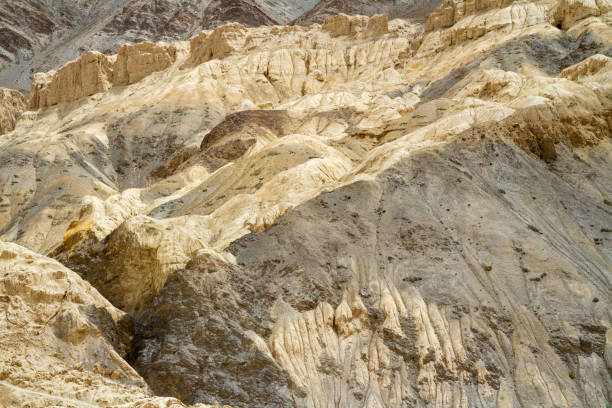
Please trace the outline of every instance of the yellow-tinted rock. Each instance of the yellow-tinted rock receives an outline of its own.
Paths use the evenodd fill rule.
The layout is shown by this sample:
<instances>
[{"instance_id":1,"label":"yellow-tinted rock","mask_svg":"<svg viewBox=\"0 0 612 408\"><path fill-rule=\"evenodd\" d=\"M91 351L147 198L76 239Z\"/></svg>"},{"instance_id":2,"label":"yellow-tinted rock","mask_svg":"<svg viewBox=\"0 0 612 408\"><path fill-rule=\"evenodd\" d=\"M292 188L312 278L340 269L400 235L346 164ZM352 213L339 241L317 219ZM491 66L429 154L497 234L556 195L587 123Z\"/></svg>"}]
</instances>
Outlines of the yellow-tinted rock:
<instances>
[{"instance_id":1,"label":"yellow-tinted rock","mask_svg":"<svg viewBox=\"0 0 612 408\"><path fill-rule=\"evenodd\" d=\"M201 33L190 40L190 63L196 65L214 59L221 59L241 49L244 45L247 34L247 29L242 24L236 23L232 23L220 27L216 29L209 34L206 31Z\"/></svg>"},{"instance_id":2,"label":"yellow-tinted rock","mask_svg":"<svg viewBox=\"0 0 612 408\"><path fill-rule=\"evenodd\" d=\"M579 63L564 69L559 76L565 78L575 81L587 77L599 74L603 74L612 70L612 58L599 54L597 54L584 60Z\"/></svg>"},{"instance_id":3,"label":"yellow-tinted rock","mask_svg":"<svg viewBox=\"0 0 612 408\"><path fill-rule=\"evenodd\" d=\"M15 124L25 108L25 97L21 92L11 89L0 88L0 135L1 135L14 129Z\"/></svg>"},{"instance_id":4,"label":"yellow-tinted rock","mask_svg":"<svg viewBox=\"0 0 612 408\"><path fill-rule=\"evenodd\" d=\"M114 75L113 80L114 85L126 85L134 83L154 72L160 71L166 69L176 61L177 55L177 50L175 46L162 43L143 42L135 45L124 45L119 47L116 60L113 66Z\"/></svg>"},{"instance_id":5,"label":"yellow-tinted rock","mask_svg":"<svg viewBox=\"0 0 612 408\"><path fill-rule=\"evenodd\" d=\"M364 35L377 36L382 35L388 32L388 17L386 14L378 15L372 17L362 16L350 16L342 13L325 19L322 26L323 30L327 31L333 36L356 35Z\"/></svg>"},{"instance_id":6,"label":"yellow-tinted rock","mask_svg":"<svg viewBox=\"0 0 612 408\"><path fill-rule=\"evenodd\" d=\"M33 79L28 104L28 109L38 109L64 102L74 101L83 97L107 91L111 86L113 80L112 63L108 57L98 52L91 51L68 63L56 71L36 74Z\"/></svg>"}]
</instances>

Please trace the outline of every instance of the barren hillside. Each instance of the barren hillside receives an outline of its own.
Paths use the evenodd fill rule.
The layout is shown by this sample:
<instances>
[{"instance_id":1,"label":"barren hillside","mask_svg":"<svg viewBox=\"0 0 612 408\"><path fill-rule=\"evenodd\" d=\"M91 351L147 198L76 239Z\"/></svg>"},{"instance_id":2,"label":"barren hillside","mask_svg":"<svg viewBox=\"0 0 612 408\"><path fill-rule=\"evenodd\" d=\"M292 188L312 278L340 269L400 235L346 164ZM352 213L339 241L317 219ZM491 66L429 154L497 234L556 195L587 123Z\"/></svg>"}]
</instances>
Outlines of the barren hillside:
<instances>
[{"instance_id":1,"label":"barren hillside","mask_svg":"<svg viewBox=\"0 0 612 408\"><path fill-rule=\"evenodd\" d=\"M115 55L89 51L54 71L34 74L27 102L19 93L0 100L0 120L24 109L13 130L0 136L0 303L6 318L0 320L0 406L133 407L229 406L240 407L606 407L612 400L612 3L608 0L470 1L446 0L424 19L334 14L311 26L266 24L293 16L265 2L250 4L264 14L249 13L249 26L234 22L195 33L189 41L144 42L119 47ZM204 17L220 23L235 19L227 8ZM314 16L330 4L322 2L311 10Z\"/></svg>"}]
</instances>

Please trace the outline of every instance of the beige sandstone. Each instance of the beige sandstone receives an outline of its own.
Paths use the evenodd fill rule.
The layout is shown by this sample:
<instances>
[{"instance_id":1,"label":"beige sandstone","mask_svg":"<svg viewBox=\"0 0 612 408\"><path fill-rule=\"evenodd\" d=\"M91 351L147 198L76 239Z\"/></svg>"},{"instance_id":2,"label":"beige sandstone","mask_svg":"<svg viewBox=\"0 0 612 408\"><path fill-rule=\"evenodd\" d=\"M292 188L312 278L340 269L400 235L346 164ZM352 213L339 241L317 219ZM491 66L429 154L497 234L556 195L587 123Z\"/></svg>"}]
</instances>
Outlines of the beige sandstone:
<instances>
[{"instance_id":1,"label":"beige sandstone","mask_svg":"<svg viewBox=\"0 0 612 408\"><path fill-rule=\"evenodd\" d=\"M125 314L114 307L89 284L74 273L55 261L34 253L14 244L1 242L0 247L0 294L2 298L3 317L0 332L1 361L0 402L9 406L18 401L10 398L23 398L22 402L32 399L39 401L31 406L43 407L45 402L56 405L64 399L81 400L84 406L117 404L129 401L132 394L134 398L147 395L146 385L140 377L123 359L131 340ZM36 393L46 394L46 399L36 398Z\"/></svg>"},{"instance_id":2,"label":"beige sandstone","mask_svg":"<svg viewBox=\"0 0 612 408\"><path fill-rule=\"evenodd\" d=\"M345 14L339 14L325 19L322 25L322 29L328 31L334 36L366 34L372 36L377 36L385 34L388 32L388 17L386 14L369 17L365 16L349 16Z\"/></svg>"},{"instance_id":3,"label":"beige sandstone","mask_svg":"<svg viewBox=\"0 0 612 408\"><path fill-rule=\"evenodd\" d=\"M22 112L25 110L26 102L25 96L19 91L10 89L0 88L0 135L12 131Z\"/></svg>"},{"instance_id":4,"label":"beige sandstone","mask_svg":"<svg viewBox=\"0 0 612 408\"><path fill-rule=\"evenodd\" d=\"M247 29L242 24L236 23L231 23L218 28L210 33L203 32L196 36L190 40L190 64L197 65L212 59L221 59L230 55L241 49L244 45L246 40L246 35Z\"/></svg>"},{"instance_id":5,"label":"beige sandstone","mask_svg":"<svg viewBox=\"0 0 612 408\"><path fill-rule=\"evenodd\" d=\"M562 71L559 76L565 78L576 81L577 80L582 80L594 75L605 74L612 70L612 58L597 53L596 55L592 56L577 64L567 68Z\"/></svg>"},{"instance_id":6,"label":"beige sandstone","mask_svg":"<svg viewBox=\"0 0 612 408\"><path fill-rule=\"evenodd\" d=\"M166 69L176 61L177 55L177 49L174 45L159 44L148 42L145 42L134 45L124 45L118 48L116 61L113 65L113 83L115 86L120 85L128 85L137 82L152 73Z\"/></svg>"},{"instance_id":7,"label":"beige sandstone","mask_svg":"<svg viewBox=\"0 0 612 408\"><path fill-rule=\"evenodd\" d=\"M606 3L446 1L423 28L406 21L387 22L387 17L337 16L313 27L247 27L233 24L200 33L191 40L189 55L164 44L127 46L120 52L108 78L126 85L74 104L62 103L25 114L8 137L0 140L0 236L56 258L70 269L8 243L13 253L29 253L36 271L49 262L63 270L87 296L83 302L138 321L130 362L157 395L172 396L186 403L229 404L234 406L501 407L526 406L600 407L610 401L610 227L612 96ZM143 388L128 398L124 375L110 374L110 383L92 381L90 388L134 406L173 406L178 400L154 398ZM39 402L53 393L34 369L17 376L8 363L10 378L3 387L42 393ZM60 72L82 77L71 65L54 73L37 95L51 95ZM58 375L60 397L88 401L65 385L71 373ZM12 258L8 273L30 262L22 256ZM45 332L48 344L63 344L63 334ZM100 366L86 365L83 378L95 378ZM79 331L87 342L96 330ZM23 332L4 330L16 339ZM63 302L58 294L49 305Z\"/></svg>"},{"instance_id":8,"label":"beige sandstone","mask_svg":"<svg viewBox=\"0 0 612 408\"><path fill-rule=\"evenodd\" d=\"M493 31L503 32L518 31L540 24L548 23L569 29L577 22L591 16L600 17L609 15L612 9L612 3L608 0L598 2L584 1L552 1L546 0L534 2L522 1L478 1L446 0L441 7L430 15L425 26L425 34L419 54L424 55L436 52L465 40L475 39Z\"/></svg>"},{"instance_id":9,"label":"beige sandstone","mask_svg":"<svg viewBox=\"0 0 612 408\"><path fill-rule=\"evenodd\" d=\"M72 61L55 71L43 74L36 74L33 79L28 103L28 109L38 109L64 102L69 102L87 96L106 91L110 88L113 80L112 69L112 64L108 57L98 52L88 52L88 53Z\"/></svg>"},{"instance_id":10,"label":"beige sandstone","mask_svg":"<svg viewBox=\"0 0 612 408\"><path fill-rule=\"evenodd\" d=\"M597 17L612 12L612 1L608 0L578 1L580 0L563 0L558 3L555 16L556 20L560 22L564 28L569 28L578 21L591 16Z\"/></svg>"}]
</instances>

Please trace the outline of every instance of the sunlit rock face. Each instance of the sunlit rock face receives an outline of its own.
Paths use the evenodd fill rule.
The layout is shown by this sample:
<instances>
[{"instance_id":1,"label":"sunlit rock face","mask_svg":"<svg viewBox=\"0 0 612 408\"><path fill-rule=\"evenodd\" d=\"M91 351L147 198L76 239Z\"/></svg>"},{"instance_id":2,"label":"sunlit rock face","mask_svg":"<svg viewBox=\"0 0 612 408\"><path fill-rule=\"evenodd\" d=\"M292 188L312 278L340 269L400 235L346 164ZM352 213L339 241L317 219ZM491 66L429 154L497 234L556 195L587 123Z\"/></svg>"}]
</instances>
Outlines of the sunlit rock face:
<instances>
[{"instance_id":1,"label":"sunlit rock face","mask_svg":"<svg viewBox=\"0 0 612 408\"><path fill-rule=\"evenodd\" d=\"M12 89L0 88L0 135L13 130L15 125L21 114L25 110L26 104L25 96L21 92Z\"/></svg>"},{"instance_id":2,"label":"sunlit rock face","mask_svg":"<svg viewBox=\"0 0 612 408\"><path fill-rule=\"evenodd\" d=\"M34 74L29 97L3 90L0 121L11 125L0 139L0 293L7 318L0 326L0 405L66 406L179 407L202 404L241 407L605 407L612 399L610 314L612 267L612 20L609 1L471 1L447 0L430 14L426 3L321 1L309 11L295 2L210 2L203 18L216 22L203 31L194 23L190 40L123 44L114 55L91 51L50 72ZM166 9L148 9L144 1L130 3L122 13L136 8L161 19ZM233 15L243 5L252 22ZM316 25L298 25L316 17Z\"/></svg>"}]
</instances>

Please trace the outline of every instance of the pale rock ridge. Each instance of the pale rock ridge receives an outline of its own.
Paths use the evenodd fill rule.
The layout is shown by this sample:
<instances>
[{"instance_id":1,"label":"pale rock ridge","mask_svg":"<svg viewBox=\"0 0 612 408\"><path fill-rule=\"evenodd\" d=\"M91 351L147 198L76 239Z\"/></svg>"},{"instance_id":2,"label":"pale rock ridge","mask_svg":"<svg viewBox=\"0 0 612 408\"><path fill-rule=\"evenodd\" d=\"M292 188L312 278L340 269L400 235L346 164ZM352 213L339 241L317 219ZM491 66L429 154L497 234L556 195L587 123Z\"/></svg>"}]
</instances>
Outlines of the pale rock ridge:
<instances>
[{"instance_id":1,"label":"pale rock ridge","mask_svg":"<svg viewBox=\"0 0 612 408\"><path fill-rule=\"evenodd\" d=\"M370 17L341 15L330 19L322 32L332 36L353 35L371 39L362 46L346 45L337 46L329 35L323 35L319 28L285 27L264 28L253 32L238 23L230 23L211 31L202 31L190 40L189 58L182 66L191 67L208 62L223 61L248 49L250 58L240 58L240 65L247 65L247 74L270 74L274 86L280 78L292 84L280 84L279 94L284 97L289 96L285 88L290 88L290 94L318 92L326 81L329 71L348 72L356 68L388 59L391 53L393 61L406 49L412 40L389 32L387 15L381 15ZM179 57L180 52L176 45L145 43L134 45L125 45L120 48L117 56L107 57L99 53L91 52L69 63L55 72L35 74L32 84L32 89L28 105L30 109L38 109L64 102L68 102L97 93L105 92L113 86L130 84L139 81L153 72L168 69ZM278 35L286 34L292 41L281 47L271 47L269 34ZM296 39L305 44L307 55L301 50L291 49ZM228 69L223 63L211 77L217 77L226 73ZM339 78L333 75L329 85L337 83ZM278 79L277 69L283 71ZM257 56L258 50L263 55Z\"/></svg>"},{"instance_id":2,"label":"pale rock ridge","mask_svg":"<svg viewBox=\"0 0 612 408\"><path fill-rule=\"evenodd\" d=\"M222 26L216 29L209 34L205 30L190 40L190 64L197 65L212 59L222 59L243 48L247 35L247 28L239 23L231 23Z\"/></svg>"},{"instance_id":3,"label":"pale rock ridge","mask_svg":"<svg viewBox=\"0 0 612 408\"><path fill-rule=\"evenodd\" d=\"M367 30L335 36L320 28L279 27L250 29L222 46L228 53L190 68L178 61L164 73L72 106L32 114L33 119L2 140L2 214L7 226L2 233L20 240L35 231L46 249L61 244L53 255L94 284L100 292L147 325L135 366L159 395L172 395L187 402L236 402L236 406L384 406L481 407L544 406L601 407L610 399L609 264L609 220L612 83L606 57L598 56L557 73L581 57L563 58L548 74L516 63L535 64L545 60L507 52L527 35L537 51L550 46L565 54L581 46L546 21L524 29L522 16L511 32L505 28L422 58L409 53L410 37L393 29L369 42ZM167 159L171 161L156 182L121 192L120 172L139 172L143 179ZM472 22L496 21L491 10L477 13ZM201 46L212 33L205 32L197 42ZM108 160L127 163L113 169ZM470 25L468 16L454 26Z\"/></svg>"},{"instance_id":4,"label":"pale rock ridge","mask_svg":"<svg viewBox=\"0 0 612 408\"><path fill-rule=\"evenodd\" d=\"M197 232L206 230L193 221L181 227L173 227L171 223L142 216L136 216L123 223L107 237L103 244L99 244L93 248L100 262L89 263L89 266L80 265L73 261L76 271L98 288L104 296L127 313L137 315L147 305L163 286L169 273L183 266L196 251L204 247L206 235L198 237ZM104 253L122 254L111 258L105 258ZM188 233L191 227L196 233ZM178 224L176 219L173 224Z\"/></svg>"},{"instance_id":5,"label":"pale rock ridge","mask_svg":"<svg viewBox=\"0 0 612 408\"><path fill-rule=\"evenodd\" d=\"M90 51L84 55L68 63L56 71L36 74L33 79L28 104L29 109L39 109L60 103L73 101L83 97L106 91L112 87L113 79L112 60L102 53Z\"/></svg>"},{"instance_id":6,"label":"pale rock ridge","mask_svg":"<svg viewBox=\"0 0 612 408\"><path fill-rule=\"evenodd\" d=\"M557 1L549 0L532 1L498 0L477 1L469 0L445 0L444 4L430 15L425 26L425 33L418 51L419 55L429 55L466 40L481 37L490 32L508 32L516 30L522 30L542 23L555 25L567 29L580 20L593 16L597 17L609 14L612 9L612 2L608 0L561 0Z\"/></svg>"},{"instance_id":7,"label":"pale rock ridge","mask_svg":"<svg viewBox=\"0 0 612 408\"><path fill-rule=\"evenodd\" d=\"M575 81L577 81L594 75L603 74L612 70L612 58L600 54L596 54L578 63L563 70L559 75L560 77Z\"/></svg>"},{"instance_id":8,"label":"pale rock ridge","mask_svg":"<svg viewBox=\"0 0 612 408\"><path fill-rule=\"evenodd\" d=\"M15 244L0 242L0 294L4 314L0 322L0 379L13 387L45 392L56 397L70 398L93 404L108 405L128 402L135 398L148 396L148 389L143 380L122 358L130 347L131 336L127 316L113 306L90 285L75 273L54 260L43 257ZM10 403L11 393L0 391L0 403ZM33 400L45 401L40 395L34 395ZM90 393L92 387L98 389L98 393ZM24 401L32 399L24 394ZM51 398L49 404L58 403ZM23 349L24 339L28 346ZM2 401L5 396L10 401Z\"/></svg>"},{"instance_id":9,"label":"pale rock ridge","mask_svg":"<svg viewBox=\"0 0 612 408\"><path fill-rule=\"evenodd\" d=\"M137 82L152 73L166 69L176 61L177 57L177 50L176 46L163 43L142 42L135 45L122 45L118 50L116 60L113 66L113 83L115 86L120 85L128 85Z\"/></svg>"},{"instance_id":10,"label":"pale rock ridge","mask_svg":"<svg viewBox=\"0 0 612 408\"><path fill-rule=\"evenodd\" d=\"M562 0L558 2L556 11L554 15L556 21L558 21L565 29L569 28L578 21L591 16L597 17L612 12L612 0Z\"/></svg>"},{"instance_id":11,"label":"pale rock ridge","mask_svg":"<svg viewBox=\"0 0 612 408\"><path fill-rule=\"evenodd\" d=\"M494 9L501 9L516 1L514 0L445 0L443 4L441 5L428 16L425 26L425 33L445 28L451 27L465 17L473 15L477 13Z\"/></svg>"},{"instance_id":12,"label":"pale rock ridge","mask_svg":"<svg viewBox=\"0 0 612 408\"><path fill-rule=\"evenodd\" d=\"M422 44L418 50L418 55L429 55L467 40L479 38L490 32L507 32L515 30L521 30L538 24L551 22L550 12L552 5L548 2L514 2L503 8L483 8L481 13L464 15L460 13L448 12L439 16L433 16L428 22L426 32L422 40ZM451 5L466 5L462 2L450 0ZM468 8L465 12L477 10Z\"/></svg>"},{"instance_id":13,"label":"pale rock ridge","mask_svg":"<svg viewBox=\"0 0 612 408\"><path fill-rule=\"evenodd\" d=\"M14 129L16 123L26 106L26 100L24 96L21 92L12 89L0 88L0 135L1 135Z\"/></svg>"},{"instance_id":14,"label":"pale rock ridge","mask_svg":"<svg viewBox=\"0 0 612 408\"><path fill-rule=\"evenodd\" d=\"M358 16L350 16L342 13L335 16L332 16L324 20L322 25L322 29L329 32L334 36L357 35L379 36L388 33L388 14L376 15L371 17L356 15Z\"/></svg>"},{"instance_id":15,"label":"pale rock ridge","mask_svg":"<svg viewBox=\"0 0 612 408\"><path fill-rule=\"evenodd\" d=\"M32 82L28 105L29 109L34 110L77 100L83 97L105 92L114 86L128 85L139 81L152 73L166 69L174 63L181 51L180 46L161 43L144 42L134 45L124 45L119 48L117 55L109 57L97 52L89 52L65 65L56 71L35 74Z\"/></svg>"},{"instance_id":16,"label":"pale rock ridge","mask_svg":"<svg viewBox=\"0 0 612 408\"><path fill-rule=\"evenodd\" d=\"M260 93L248 92L253 95L252 101L259 105L261 100L274 100L278 103L297 96L316 93L324 89L348 82L367 73L378 73L386 69L392 69L400 56L410 45L410 39L391 35L385 36L356 45L342 43L333 47L320 45L315 47L306 46L302 49L297 49L284 44L275 47L254 35L249 38L249 46L259 45L253 51L242 57L227 57L221 60L214 59L198 66L199 75L208 82L214 82L224 87L235 84L243 89L244 81L239 78L253 78L261 89ZM333 40L326 35L320 38L320 33L311 33L291 28L300 40L308 43L318 40L325 44ZM198 61L202 58L196 54L192 60ZM284 31L278 33L283 36Z\"/></svg>"},{"instance_id":17,"label":"pale rock ridge","mask_svg":"<svg viewBox=\"0 0 612 408\"><path fill-rule=\"evenodd\" d=\"M319 146L302 136L286 136L287 146L312 143L321 150L310 150L322 155L322 161L306 163L296 163L294 168L282 172L261 184L255 194L235 196L208 216L193 215L157 219L147 216L133 214L107 236L101 235L108 225L116 225L114 220L104 218L127 216L115 213L112 206L106 203L106 210L99 208L94 212L92 205L66 234L66 239L52 254L97 287L111 302L130 314L139 315L162 288L169 274L183 267L199 250L206 249L223 250L235 239L252 231L264 231L277 219L301 202L316 195L322 186L335 184L345 175L349 168L343 157L332 151L325 152L325 147ZM259 162L267 156L267 152L277 151L285 147L276 143L265 153L239 160L233 165L240 167ZM228 167L214 176L219 180L207 180L211 185L220 184L232 175ZM289 186L284 186L287 180L296 180Z\"/></svg>"}]
</instances>

